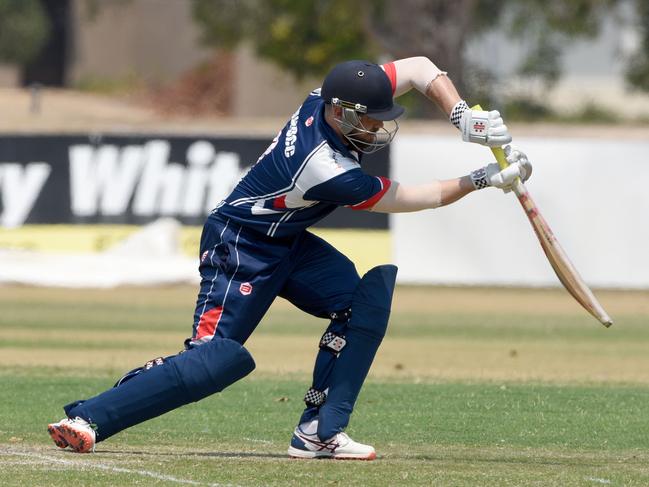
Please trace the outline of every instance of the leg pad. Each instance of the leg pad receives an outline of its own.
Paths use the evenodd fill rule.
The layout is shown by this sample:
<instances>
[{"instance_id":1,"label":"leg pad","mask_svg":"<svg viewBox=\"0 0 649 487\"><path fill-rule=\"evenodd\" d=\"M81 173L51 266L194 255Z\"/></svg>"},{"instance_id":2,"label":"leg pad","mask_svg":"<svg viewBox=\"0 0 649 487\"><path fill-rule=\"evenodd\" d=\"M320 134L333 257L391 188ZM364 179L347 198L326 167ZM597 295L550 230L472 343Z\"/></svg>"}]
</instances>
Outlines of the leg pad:
<instances>
[{"instance_id":1,"label":"leg pad","mask_svg":"<svg viewBox=\"0 0 649 487\"><path fill-rule=\"evenodd\" d=\"M248 351L234 340L216 338L211 341L165 360L163 364L142 372L120 385L85 401L76 401L63 407L69 418L78 416L95 425L97 433L97 441L101 441L124 429L220 391L249 374L255 367L254 361Z\"/></svg>"},{"instance_id":2,"label":"leg pad","mask_svg":"<svg viewBox=\"0 0 649 487\"><path fill-rule=\"evenodd\" d=\"M397 268L391 264L372 268L361 280L352 297L351 310L348 321L332 321L320 344L321 350L316 358L313 385L305 398L307 405L300 422L305 422L318 418L318 436L323 439L329 438L344 429L347 425L360 390L387 329L393 292L396 279ZM325 401L319 402L312 391L327 391ZM331 343L344 337L344 342L335 342L339 347L338 351L329 346L323 346L323 342Z\"/></svg>"}]
</instances>

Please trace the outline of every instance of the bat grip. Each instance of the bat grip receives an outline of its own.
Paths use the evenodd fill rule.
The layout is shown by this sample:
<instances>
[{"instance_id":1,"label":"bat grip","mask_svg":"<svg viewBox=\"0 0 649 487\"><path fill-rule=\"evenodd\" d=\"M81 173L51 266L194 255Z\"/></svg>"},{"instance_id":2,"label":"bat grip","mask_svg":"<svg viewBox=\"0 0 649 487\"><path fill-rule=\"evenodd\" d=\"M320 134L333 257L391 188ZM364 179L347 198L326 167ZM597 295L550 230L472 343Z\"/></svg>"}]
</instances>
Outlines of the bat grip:
<instances>
[{"instance_id":1,"label":"bat grip","mask_svg":"<svg viewBox=\"0 0 649 487\"><path fill-rule=\"evenodd\" d=\"M501 170L507 168L509 164L506 159L505 153L502 147L492 147L491 150L495 157L498 163Z\"/></svg>"},{"instance_id":2,"label":"bat grip","mask_svg":"<svg viewBox=\"0 0 649 487\"><path fill-rule=\"evenodd\" d=\"M501 170L505 169L509 165L506 159L505 153L502 147L492 147L491 150L494 156L498 163ZM482 108L479 104L470 108L473 110L482 110Z\"/></svg>"}]
</instances>

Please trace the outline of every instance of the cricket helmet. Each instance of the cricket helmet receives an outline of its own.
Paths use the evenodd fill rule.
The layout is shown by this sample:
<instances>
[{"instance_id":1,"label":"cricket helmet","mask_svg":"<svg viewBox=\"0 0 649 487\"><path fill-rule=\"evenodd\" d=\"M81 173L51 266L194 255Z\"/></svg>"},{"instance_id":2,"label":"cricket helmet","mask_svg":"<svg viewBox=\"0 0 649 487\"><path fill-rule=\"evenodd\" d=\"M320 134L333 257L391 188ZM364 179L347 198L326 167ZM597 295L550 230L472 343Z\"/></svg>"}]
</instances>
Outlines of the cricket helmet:
<instances>
[{"instance_id":1,"label":"cricket helmet","mask_svg":"<svg viewBox=\"0 0 649 487\"><path fill-rule=\"evenodd\" d=\"M404 113L405 109L393 101L392 85L387 75L379 65L364 60L353 60L338 64L328 73L323 82L321 90L321 95L325 103L342 108L342 116L336 119L343 134L354 147L364 153L371 153L389 144L396 134L398 127L396 119ZM367 130L363 125L360 118L364 114L376 120L383 121L390 121L393 125L392 129L381 128L377 131ZM370 134L374 140L370 143L364 138L357 138L358 134Z\"/></svg>"},{"instance_id":2,"label":"cricket helmet","mask_svg":"<svg viewBox=\"0 0 649 487\"><path fill-rule=\"evenodd\" d=\"M388 77L381 67L368 61L353 60L338 64L328 73L323 82L321 94L326 103L336 104L335 100L349 108L354 108L358 113L366 114L374 119L383 121L394 120L404 113L404 108L393 102L392 86Z\"/></svg>"}]
</instances>

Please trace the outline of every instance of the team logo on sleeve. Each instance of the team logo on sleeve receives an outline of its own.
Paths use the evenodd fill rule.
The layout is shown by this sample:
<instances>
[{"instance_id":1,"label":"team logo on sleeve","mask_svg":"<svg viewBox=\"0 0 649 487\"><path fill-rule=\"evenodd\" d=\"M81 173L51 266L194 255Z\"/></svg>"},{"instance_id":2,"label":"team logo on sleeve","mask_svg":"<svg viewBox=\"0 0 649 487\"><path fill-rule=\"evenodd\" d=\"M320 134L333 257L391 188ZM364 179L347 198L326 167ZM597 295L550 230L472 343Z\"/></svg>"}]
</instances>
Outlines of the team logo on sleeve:
<instances>
[{"instance_id":1,"label":"team logo on sleeve","mask_svg":"<svg viewBox=\"0 0 649 487\"><path fill-rule=\"evenodd\" d=\"M209 251L208 250L204 251L201 257L200 261L201 263L205 261L205 260L208 255Z\"/></svg>"},{"instance_id":2,"label":"team logo on sleeve","mask_svg":"<svg viewBox=\"0 0 649 487\"><path fill-rule=\"evenodd\" d=\"M240 284L240 286L239 290L242 295L250 295L252 291L253 287L249 282L245 282Z\"/></svg>"},{"instance_id":3,"label":"team logo on sleeve","mask_svg":"<svg viewBox=\"0 0 649 487\"><path fill-rule=\"evenodd\" d=\"M314 120L314 118L315 117L311 116L305 121L305 126L310 127L312 124Z\"/></svg>"}]
</instances>

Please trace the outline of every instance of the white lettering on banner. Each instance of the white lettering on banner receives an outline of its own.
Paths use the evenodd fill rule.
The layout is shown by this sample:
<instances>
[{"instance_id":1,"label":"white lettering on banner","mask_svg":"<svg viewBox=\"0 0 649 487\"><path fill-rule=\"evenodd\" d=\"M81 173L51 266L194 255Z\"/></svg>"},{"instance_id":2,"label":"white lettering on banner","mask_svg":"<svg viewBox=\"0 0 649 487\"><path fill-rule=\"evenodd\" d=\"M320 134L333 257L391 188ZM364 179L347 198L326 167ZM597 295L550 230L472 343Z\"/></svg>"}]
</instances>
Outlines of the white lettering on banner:
<instances>
[{"instance_id":1,"label":"white lettering on banner","mask_svg":"<svg viewBox=\"0 0 649 487\"><path fill-rule=\"evenodd\" d=\"M93 216L99 213L106 215L120 215L126 211L142 168L142 147L136 146L128 146L121 149L112 145L101 146L96 149L89 145L71 146L69 151L70 163L71 207L73 215L82 217Z\"/></svg>"},{"instance_id":2,"label":"white lettering on banner","mask_svg":"<svg viewBox=\"0 0 649 487\"><path fill-rule=\"evenodd\" d=\"M173 187L174 181L167 177L168 172L179 172L172 167L168 168L168 160L170 149L170 145L167 141L155 140L145 144L144 165L144 169L142 175L133 203L132 209L134 214L140 216L154 216L161 208L161 202L166 199L166 193L178 191ZM175 183L180 185L184 182L180 180Z\"/></svg>"},{"instance_id":3,"label":"white lettering on banner","mask_svg":"<svg viewBox=\"0 0 649 487\"><path fill-rule=\"evenodd\" d=\"M197 141L190 146L187 152L187 159L189 166L187 174L187 187L192 188L192 191L186 191L182 198L180 210L181 214L185 216L190 216L199 214L202 212L205 205L206 192L209 181L208 169L210 165L215 159L215 151L213 146L209 142L203 141ZM207 204L211 207L204 212L209 212L220 199L209 200ZM238 161L234 173L238 171Z\"/></svg>"},{"instance_id":4,"label":"white lettering on banner","mask_svg":"<svg viewBox=\"0 0 649 487\"><path fill-rule=\"evenodd\" d=\"M0 164L0 191L3 211L0 215L0 225L7 228L21 226L29 215L51 171L51 166L43 162L35 162L25 165L14 163Z\"/></svg>"},{"instance_id":5,"label":"white lettering on banner","mask_svg":"<svg viewBox=\"0 0 649 487\"><path fill-rule=\"evenodd\" d=\"M72 203L72 211L76 216L117 215L125 213L132 199L132 212L137 216L152 217L156 215L198 217L206 214L231 191L241 177L240 160L238 153L216 152L212 144L206 141L195 141L187 150L188 167L178 163L169 162L170 144L163 140L153 140L142 146L128 146L121 149L110 145L95 147L87 145L74 146L70 148L70 164Z\"/></svg>"}]
</instances>

